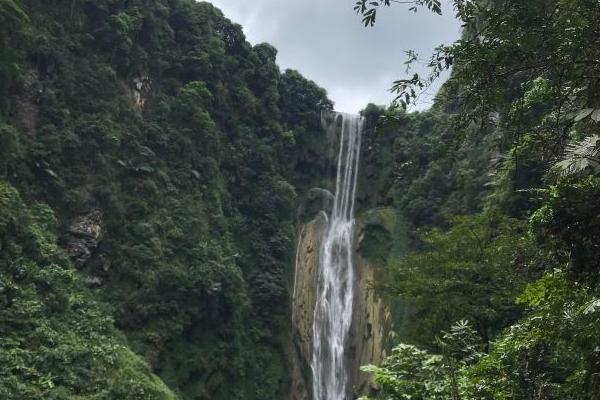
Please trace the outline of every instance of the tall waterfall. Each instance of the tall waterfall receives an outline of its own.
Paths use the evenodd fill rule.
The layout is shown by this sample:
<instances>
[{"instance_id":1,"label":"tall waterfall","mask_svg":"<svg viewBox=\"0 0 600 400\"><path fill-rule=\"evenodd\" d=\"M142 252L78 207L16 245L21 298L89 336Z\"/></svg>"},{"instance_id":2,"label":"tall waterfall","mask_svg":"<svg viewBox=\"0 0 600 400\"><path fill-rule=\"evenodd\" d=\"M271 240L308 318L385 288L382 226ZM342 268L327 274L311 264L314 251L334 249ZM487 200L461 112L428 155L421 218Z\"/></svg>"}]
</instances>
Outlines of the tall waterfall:
<instances>
[{"instance_id":1,"label":"tall waterfall","mask_svg":"<svg viewBox=\"0 0 600 400\"><path fill-rule=\"evenodd\" d=\"M363 121L359 116L334 113L326 115L325 122L329 130L341 129L337 165L335 199L322 240L318 278L317 299L314 312L313 333L313 349L311 366L313 374L313 400L347 400L350 396L349 368L348 353L349 334L352 317L354 290L353 244L354 224L354 208Z\"/></svg>"}]
</instances>

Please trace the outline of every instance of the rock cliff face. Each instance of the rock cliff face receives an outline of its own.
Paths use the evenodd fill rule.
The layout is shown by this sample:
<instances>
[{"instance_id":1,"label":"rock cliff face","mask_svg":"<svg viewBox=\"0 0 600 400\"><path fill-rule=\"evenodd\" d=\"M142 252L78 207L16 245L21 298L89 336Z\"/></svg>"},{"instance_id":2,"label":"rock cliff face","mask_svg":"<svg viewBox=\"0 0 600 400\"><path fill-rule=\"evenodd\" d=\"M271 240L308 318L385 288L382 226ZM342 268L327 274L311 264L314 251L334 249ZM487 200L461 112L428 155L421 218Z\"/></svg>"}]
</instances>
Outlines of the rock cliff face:
<instances>
[{"instance_id":1,"label":"rock cliff face","mask_svg":"<svg viewBox=\"0 0 600 400\"><path fill-rule=\"evenodd\" d=\"M369 364L380 365L386 354L388 341L392 327L392 316L388 305L372 288L375 277L375 267L357 255L356 265L357 271L357 284L353 315L353 324L351 332L352 338L352 374L353 390L355 397L370 393L374 388L374 383L369 375L360 371L361 366Z\"/></svg>"},{"instance_id":2,"label":"rock cliff face","mask_svg":"<svg viewBox=\"0 0 600 400\"><path fill-rule=\"evenodd\" d=\"M314 220L300 226L298 234L292 296L292 329L291 342L289 351L290 357L291 389L290 400L307 400L312 397L311 388L311 371L310 366L312 350L312 329L317 290L317 281L319 262L320 239L325 225L325 214L319 214Z\"/></svg>"},{"instance_id":3,"label":"rock cliff face","mask_svg":"<svg viewBox=\"0 0 600 400\"><path fill-rule=\"evenodd\" d=\"M313 220L299 227L293 282L292 301L292 333L289 348L289 356L291 384L290 400L308 400L312 398L311 375L310 365L312 353L313 316L316 299L317 281L319 262L320 241L325 225L324 215L320 214ZM351 331L351 357L353 393L357 397L373 390L373 383L367 375L360 372L360 366L373 363L378 363L385 357L388 337L391 330L391 315L385 302L371 288L375 275L375 268L355 252L356 260L355 264L357 281L355 287L356 292L355 297L353 319ZM359 247L362 227L360 225L357 230L355 249Z\"/></svg>"}]
</instances>

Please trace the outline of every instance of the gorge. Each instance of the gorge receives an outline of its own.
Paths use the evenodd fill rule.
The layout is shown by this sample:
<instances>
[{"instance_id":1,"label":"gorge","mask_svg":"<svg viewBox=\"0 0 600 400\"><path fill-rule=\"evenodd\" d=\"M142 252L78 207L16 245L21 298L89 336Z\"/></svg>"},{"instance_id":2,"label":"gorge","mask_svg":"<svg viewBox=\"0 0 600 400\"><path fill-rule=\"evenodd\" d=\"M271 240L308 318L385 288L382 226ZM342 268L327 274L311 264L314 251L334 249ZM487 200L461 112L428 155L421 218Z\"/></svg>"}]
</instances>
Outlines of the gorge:
<instances>
[{"instance_id":1,"label":"gorge","mask_svg":"<svg viewBox=\"0 0 600 400\"><path fill-rule=\"evenodd\" d=\"M296 250L292 300L292 327L294 335L292 351L295 362L305 366L297 369L311 372L304 374L292 371L292 388L291 399L331 399L342 400L368 393L372 388L372 384L359 370L360 365L382 361L387 348L388 336L391 330L391 318L388 305L378 296L373 294L374 268L358 254L359 242L356 232L364 230L364 223L359 223L354 216L358 182L364 119L358 116L325 111L322 118L329 142L330 152L334 162L328 186L333 193L326 189L313 189L309 191L317 198L312 220L300 225Z\"/></svg>"},{"instance_id":2,"label":"gorge","mask_svg":"<svg viewBox=\"0 0 600 400\"><path fill-rule=\"evenodd\" d=\"M190 0L0 0L0 398L8 400L347 400L351 399L478 400L597 400L600 389L600 147L600 45L600 2L577 0L450 0L464 27L462 40L436 49L429 63L432 76L415 75L392 83L398 98L394 108L367 104L358 116L337 113L325 90L296 70L279 68L276 49L267 43L249 44L242 28L209 3ZM453 68L427 111L404 110L438 75ZM396 2L360 0L355 6L367 26ZM441 13L439 0L415 0L412 11ZM364 70L363 82L379 78L376 72Z\"/></svg>"},{"instance_id":3,"label":"gorge","mask_svg":"<svg viewBox=\"0 0 600 400\"><path fill-rule=\"evenodd\" d=\"M342 370L348 375L335 385L346 397L358 381L359 366L376 360L383 347L371 347L370 325L379 306L369 289L367 268L353 270L349 255L355 258L357 243L352 216L359 162L360 118L345 116L344 129L324 129L320 115L329 115L331 124L341 128L325 91L293 70L280 71L275 62L276 50L268 44L249 45L238 25L229 22L213 5L186 0L167 2L60 1L55 3L31 0L21 2L28 19L9 19L14 29L2 32L19 70L1 73L3 97L0 132L0 171L2 175L2 285L8 306L1 308L2 355L8 376L0 374L0 396L5 399L101 396L105 398L153 398L210 399L284 399L302 391L312 398L313 335L324 353L313 361L323 388ZM320 229L315 247L328 242L326 256L330 270L316 269L317 262L297 270L298 287L287 283L294 270L293 259L306 257L305 243L296 233L310 234L317 224L309 206L298 215L305 197L331 198L311 189L321 187L336 193L335 176L339 178L337 202L332 202L330 238L322 242ZM316 304L306 296L340 302L335 310L325 306L313 319ZM31 273L21 278L18 260L27 260ZM111 361L113 374L97 373L89 380L88 371L102 371ZM345 260L338 260L340 244L344 246ZM34 373L21 375L23 364ZM345 366L330 365L329 356ZM64 23L65 8L69 9L69 23ZM291 306L306 301L307 309ZM338 337L328 336L334 326ZM33 302L43 308L24 306ZM320 278L322 291L316 294Z\"/></svg>"}]
</instances>

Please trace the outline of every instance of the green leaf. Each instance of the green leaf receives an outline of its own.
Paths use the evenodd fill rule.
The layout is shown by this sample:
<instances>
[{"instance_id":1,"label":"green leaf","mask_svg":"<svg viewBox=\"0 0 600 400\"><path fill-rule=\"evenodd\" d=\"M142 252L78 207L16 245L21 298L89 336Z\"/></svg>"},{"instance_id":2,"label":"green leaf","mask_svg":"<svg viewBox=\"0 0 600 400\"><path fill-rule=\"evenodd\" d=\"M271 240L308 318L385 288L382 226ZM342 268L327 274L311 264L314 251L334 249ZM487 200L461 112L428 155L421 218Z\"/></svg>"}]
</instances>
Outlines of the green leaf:
<instances>
[{"instance_id":1,"label":"green leaf","mask_svg":"<svg viewBox=\"0 0 600 400\"><path fill-rule=\"evenodd\" d=\"M595 109L587 108L585 109L583 109L578 112L574 119L575 122L581 121L582 120L589 116L594 110Z\"/></svg>"},{"instance_id":2,"label":"green leaf","mask_svg":"<svg viewBox=\"0 0 600 400\"><path fill-rule=\"evenodd\" d=\"M18 2L14 0L0 0L0 15L6 15L10 16L15 17L24 21L29 21L27 14L23 10Z\"/></svg>"}]
</instances>

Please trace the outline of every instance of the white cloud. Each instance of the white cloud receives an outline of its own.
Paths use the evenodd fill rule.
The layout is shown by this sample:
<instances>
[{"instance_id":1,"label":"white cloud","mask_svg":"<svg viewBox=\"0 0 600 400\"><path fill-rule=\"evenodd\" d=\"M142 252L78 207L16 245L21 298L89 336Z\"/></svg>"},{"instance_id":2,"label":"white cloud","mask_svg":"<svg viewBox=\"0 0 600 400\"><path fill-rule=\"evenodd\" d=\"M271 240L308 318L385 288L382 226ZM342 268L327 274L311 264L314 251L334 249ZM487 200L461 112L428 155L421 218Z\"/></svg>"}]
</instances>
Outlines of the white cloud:
<instances>
[{"instance_id":1,"label":"white cloud","mask_svg":"<svg viewBox=\"0 0 600 400\"><path fill-rule=\"evenodd\" d=\"M393 97L389 91L392 81L403 76L404 50L413 49L426 56L439 44L453 42L459 35L459 24L452 16L452 9L445 8L445 16L438 16L422 10L415 14L409 12L406 5L396 5L380 12L374 28L363 28L359 17L353 11L354 0L211 0L213 4L222 10L227 17L243 26L248 40L252 43L269 42L278 49L278 62L282 68L294 68L326 89L340 111L357 112L369 102L386 105ZM428 105L424 102L416 108L423 109ZM431 98L432 92L422 98Z\"/></svg>"}]
</instances>

